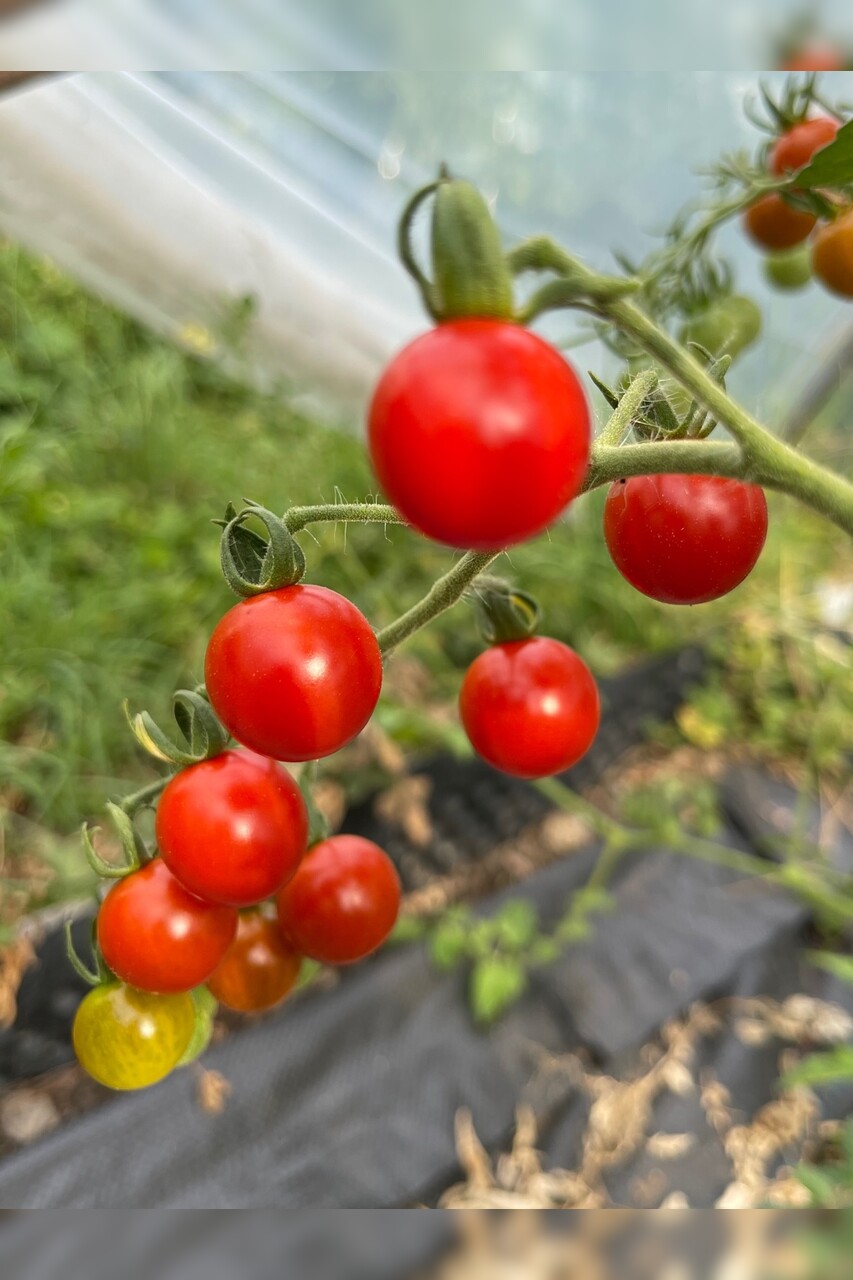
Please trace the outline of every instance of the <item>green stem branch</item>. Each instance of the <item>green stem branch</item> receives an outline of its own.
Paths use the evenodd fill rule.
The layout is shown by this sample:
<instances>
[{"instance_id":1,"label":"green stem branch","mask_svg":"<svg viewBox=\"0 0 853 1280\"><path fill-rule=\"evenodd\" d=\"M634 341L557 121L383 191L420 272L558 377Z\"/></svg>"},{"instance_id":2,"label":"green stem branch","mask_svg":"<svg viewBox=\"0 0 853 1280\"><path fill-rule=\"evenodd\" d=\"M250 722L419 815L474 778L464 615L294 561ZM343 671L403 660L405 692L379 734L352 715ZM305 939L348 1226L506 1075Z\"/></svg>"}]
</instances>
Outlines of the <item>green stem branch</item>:
<instances>
[{"instance_id":1,"label":"green stem branch","mask_svg":"<svg viewBox=\"0 0 853 1280\"><path fill-rule=\"evenodd\" d=\"M372 502L360 503L335 503L293 507L286 512L283 518L288 529L292 533L298 532L311 523L334 522L369 523L404 525L405 521L393 506Z\"/></svg>"},{"instance_id":2,"label":"green stem branch","mask_svg":"<svg viewBox=\"0 0 853 1280\"><path fill-rule=\"evenodd\" d=\"M468 552L458 560L450 570L435 582L430 590L423 598L397 619L379 632L377 636L381 652L386 655L412 634L454 605L463 595L474 579L494 561L499 553L486 553Z\"/></svg>"}]
</instances>

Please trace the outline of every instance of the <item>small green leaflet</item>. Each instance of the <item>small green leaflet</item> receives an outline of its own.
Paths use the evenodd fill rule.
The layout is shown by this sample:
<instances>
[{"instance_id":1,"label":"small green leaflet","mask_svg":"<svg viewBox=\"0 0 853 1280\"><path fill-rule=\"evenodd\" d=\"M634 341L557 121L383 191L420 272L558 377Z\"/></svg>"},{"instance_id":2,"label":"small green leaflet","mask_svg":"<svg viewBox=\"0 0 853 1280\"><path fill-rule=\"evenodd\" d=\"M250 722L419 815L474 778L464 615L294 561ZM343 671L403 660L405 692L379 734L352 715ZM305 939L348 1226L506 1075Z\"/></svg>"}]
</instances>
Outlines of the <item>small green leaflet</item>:
<instances>
[{"instance_id":1,"label":"small green leaflet","mask_svg":"<svg viewBox=\"0 0 853 1280\"><path fill-rule=\"evenodd\" d=\"M834 141L817 152L812 162L796 175L797 188L826 188L835 189L853 186L853 119L840 129Z\"/></svg>"}]
</instances>

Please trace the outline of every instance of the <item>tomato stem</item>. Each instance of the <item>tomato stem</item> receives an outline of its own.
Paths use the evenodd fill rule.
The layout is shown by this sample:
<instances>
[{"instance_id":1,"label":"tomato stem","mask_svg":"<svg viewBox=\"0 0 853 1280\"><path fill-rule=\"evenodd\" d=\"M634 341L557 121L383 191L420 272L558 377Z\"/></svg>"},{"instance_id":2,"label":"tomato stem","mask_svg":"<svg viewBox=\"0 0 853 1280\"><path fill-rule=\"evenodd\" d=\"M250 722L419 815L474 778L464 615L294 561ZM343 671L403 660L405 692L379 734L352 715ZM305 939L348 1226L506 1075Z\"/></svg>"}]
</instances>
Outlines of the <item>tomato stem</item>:
<instances>
[{"instance_id":1,"label":"tomato stem","mask_svg":"<svg viewBox=\"0 0 853 1280\"><path fill-rule=\"evenodd\" d=\"M298 532L310 524L330 522L374 523L404 525L404 519L393 506L372 502L359 503L334 503L292 507L283 517L284 521L291 533Z\"/></svg>"},{"instance_id":2,"label":"tomato stem","mask_svg":"<svg viewBox=\"0 0 853 1280\"><path fill-rule=\"evenodd\" d=\"M385 656L412 634L458 602L474 579L488 567L501 553L466 552L447 573L437 580L423 598L397 619L379 632L377 637L381 651Z\"/></svg>"}]
</instances>

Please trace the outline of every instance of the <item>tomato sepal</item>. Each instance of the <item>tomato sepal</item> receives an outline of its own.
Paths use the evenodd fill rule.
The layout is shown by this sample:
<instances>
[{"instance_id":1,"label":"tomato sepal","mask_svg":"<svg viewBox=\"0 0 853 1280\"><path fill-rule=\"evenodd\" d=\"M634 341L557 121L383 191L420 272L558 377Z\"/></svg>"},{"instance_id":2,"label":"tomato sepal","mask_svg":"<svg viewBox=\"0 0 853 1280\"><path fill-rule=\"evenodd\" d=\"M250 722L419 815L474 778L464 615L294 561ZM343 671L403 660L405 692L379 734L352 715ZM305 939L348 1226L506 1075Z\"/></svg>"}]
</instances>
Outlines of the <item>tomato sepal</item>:
<instances>
[{"instance_id":1,"label":"tomato sepal","mask_svg":"<svg viewBox=\"0 0 853 1280\"><path fill-rule=\"evenodd\" d=\"M189 1043L176 1064L176 1069L188 1066L195 1062L209 1047L213 1035L218 1002L206 986L201 986L189 992L193 1005L195 1017L194 1027Z\"/></svg>"},{"instance_id":2,"label":"tomato sepal","mask_svg":"<svg viewBox=\"0 0 853 1280\"><path fill-rule=\"evenodd\" d=\"M536 632L541 618L540 606L533 596L510 586L499 579L485 579L481 577L471 593L480 631L487 644L496 645L529 638Z\"/></svg>"},{"instance_id":3,"label":"tomato sepal","mask_svg":"<svg viewBox=\"0 0 853 1280\"><path fill-rule=\"evenodd\" d=\"M244 508L238 511L229 503L224 521L213 521L223 528L220 544L220 559L222 571L228 585L237 595L245 598L296 584L305 574L306 562L304 553L282 518L246 498ZM267 535L266 539L244 525L249 518L255 518L263 525Z\"/></svg>"},{"instance_id":4,"label":"tomato sepal","mask_svg":"<svg viewBox=\"0 0 853 1280\"><path fill-rule=\"evenodd\" d=\"M124 708L131 732L143 748L156 759L180 767L185 767L217 756L225 750L229 741L229 734L216 715L206 697L197 691L179 690L173 696L173 714L185 746L166 734L156 723L146 710L132 714L126 702Z\"/></svg>"}]
</instances>

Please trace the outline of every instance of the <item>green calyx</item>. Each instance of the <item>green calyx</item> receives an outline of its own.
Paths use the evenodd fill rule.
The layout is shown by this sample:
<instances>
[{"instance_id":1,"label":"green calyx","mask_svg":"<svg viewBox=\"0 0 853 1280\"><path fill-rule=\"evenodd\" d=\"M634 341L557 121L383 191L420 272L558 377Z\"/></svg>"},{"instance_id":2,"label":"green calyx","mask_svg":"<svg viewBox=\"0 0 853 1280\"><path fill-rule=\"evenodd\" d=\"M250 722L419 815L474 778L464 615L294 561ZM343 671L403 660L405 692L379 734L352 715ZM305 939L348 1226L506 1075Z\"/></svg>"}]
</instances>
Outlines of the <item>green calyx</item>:
<instances>
[{"instance_id":1,"label":"green calyx","mask_svg":"<svg viewBox=\"0 0 853 1280\"><path fill-rule=\"evenodd\" d=\"M225 750L229 741L228 732L220 722L205 696L198 691L180 690L173 695L173 713L179 733L177 737L164 733L146 710L132 715L125 703L125 710L132 733L142 747L156 759L181 768L212 758Z\"/></svg>"},{"instance_id":2,"label":"green calyx","mask_svg":"<svg viewBox=\"0 0 853 1280\"><path fill-rule=\"evenodd\" d=\"M536 632L541 616L539 605L530 594L512 588L498 579L481 579L471 594L481 633L486 642L491 645L501 644L530 638Z\"/></svg>"},{"instance_id":3,"label":"green calyx","mask_svg":"<svg viewBox=\"0 0 853 1280\"><path fill-rule=\"evenodd\" d=\"M409 203L401 220L398 239L401 260L418 285L426 308L434 320L440 322L463 318L490 318L510 321L514 315L512 276L505 258L499 231L484 198L472 183L450 177L444 170L438 180L419 191ZM414 217L423 202L431 195L433 199L431 230L432 279L428 279L417 263L411 244L411 231Z\"/></svg>"},{"instance_id":4,"label":"green calyx","mask_svg":"<svg viewBox=\"0 0 853 1280\"><path fill-rule=\"evenodd\" d=\"M249 500L245 500L246 505L239 512L229 503L225 520L213 522L222 526L220 550L222 572L230 588L244 598L292 585L299 581L305 572L306 565L304 553L281 517ZM264 528L266 537L245 526L250 517L256 519Z\"/></svg>"}]
</instances>

